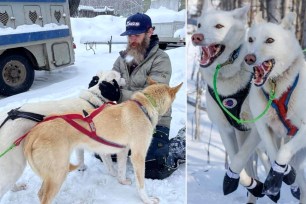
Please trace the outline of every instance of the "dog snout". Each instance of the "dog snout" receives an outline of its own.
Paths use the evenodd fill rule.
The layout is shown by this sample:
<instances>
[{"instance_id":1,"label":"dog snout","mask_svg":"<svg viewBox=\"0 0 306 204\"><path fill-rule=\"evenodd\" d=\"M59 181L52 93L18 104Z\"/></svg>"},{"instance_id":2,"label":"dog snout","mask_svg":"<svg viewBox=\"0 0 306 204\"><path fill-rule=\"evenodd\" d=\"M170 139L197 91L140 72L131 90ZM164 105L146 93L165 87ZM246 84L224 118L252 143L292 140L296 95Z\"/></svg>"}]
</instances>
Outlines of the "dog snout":
<instances>
[{"instance_id":1,"label":"dog snout","mask_svg":"<svg viewBox=\"0 0 306 204\"><path fill-rule=\"evenodd\" d=\"M195 44L197 44L201 43L204 39L204 35L200 33L196 33L194 34L193 34L191 38L192 38L192 42Z\"/></svg>"},{"instance_id":2,"label":"dog snout","mask_svg":"<svg viewBox=\"0 0 306 204\"><path fill-rule=\"evenodd\" d=\"M247 55L246 55L244 59L247 64L250 65L254 64L256 60L256 56L253 54L249 54Z\"/></svg>"}]
</instances>

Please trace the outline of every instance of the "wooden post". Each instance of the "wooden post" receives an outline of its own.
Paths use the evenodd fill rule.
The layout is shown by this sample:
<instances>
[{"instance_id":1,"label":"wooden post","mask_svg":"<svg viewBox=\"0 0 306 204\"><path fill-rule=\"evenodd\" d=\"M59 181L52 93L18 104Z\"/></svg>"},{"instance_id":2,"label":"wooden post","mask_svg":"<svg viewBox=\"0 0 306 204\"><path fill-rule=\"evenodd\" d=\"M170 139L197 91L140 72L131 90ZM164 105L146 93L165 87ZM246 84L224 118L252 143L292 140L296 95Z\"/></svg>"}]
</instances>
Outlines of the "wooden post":
<instances>
[{"instance_id":1,"label":"wooden post","mask_svg":"<svg viewBox=\"0 0 306 204\"><path fill-rule=\"evenodd\" d=\"M108 40L109 48L109 53L111 53L112 47L112 35L109 42Z\"/></svg>"}]
</instances>

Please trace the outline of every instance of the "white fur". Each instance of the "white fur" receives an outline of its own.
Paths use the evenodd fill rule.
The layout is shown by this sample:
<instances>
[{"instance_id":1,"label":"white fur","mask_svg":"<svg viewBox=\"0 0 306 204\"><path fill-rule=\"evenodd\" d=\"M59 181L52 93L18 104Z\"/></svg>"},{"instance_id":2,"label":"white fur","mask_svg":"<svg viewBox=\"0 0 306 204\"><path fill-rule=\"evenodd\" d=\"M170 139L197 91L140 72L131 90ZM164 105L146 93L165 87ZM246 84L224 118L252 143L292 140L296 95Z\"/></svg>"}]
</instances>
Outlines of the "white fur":
<instances>
[{"instance_id":1,"label":"white fur","mask_svg":"<svg viewBox=\"0 0 306 204\"><path fill-rule=\"evenodd\" d=\"M197 33L200 33L204 35L204 40L199 43L193 43L199 46L206 46L214 43L218 44L222 44L226 46L224 51L209 67L203 68L199 67L205 82L211 87L213 87L213 77L217 64L221 64L227 61L231 53L241 45L244 41L246 30L247 13L249 9L249 5L232 11L226 11L216 10L211 7L211 5L207 5L211 1L204 1L205 4L198 22L200 24ZM236 160L231 166L231 169L235 172L240 172L240 183L245 186L249 186L251 183L251 179L243 169L243 167L247 167L248 171L252 176L256 176L256 172L252 167L251 161L247 166L245 161L251 156L250 148L253 152L260 140L258 134L254 127L251 131L241 132L232 127L215 101L206 90L207 108L208 114L212 122L218 126L221 138L226 150L228 153L231 161ZM234 94L245 87L248 84L251 77L250 73L246 71L244 60L246 49L243 44L239 56L234 63L225 66L219 71L218 80L218 89L219 95L226 96ZM249 119L250 115L250 111L248 107L248 100L246 99L242 108L242 114ZM255 204L256 200L251 194L248 202ZM216 28L217 23L223 26L221 29ZM239 155L235 159L234 158L235 154ZM240 161L239 157L244 159Z\"/></svg>"},{"instance_id":2,"label":"white fur","mask_svg":"<svg viewBox=\"0 0 306 204\"><path fill-rule=\"evenodd\" d=\"M20 110L44 115L55 114L66 112L75 112L84 109L89 109L93 108L91 104L87 102L89 101L97 107L108 101L104 98L103 98L99 89L99 84L104 80L111 82L115 78L120 86L125 84L125 80L121 78L120 73L113 71L104 71L97 74L99 77L99 83L87 90L82 91L79 98L72 98L61 100L26 104L21 107ZM14 184L23 172L26 165L26 160L23 151L23 141L21 144L0 158L0 199L10 189L18 190L25 189L24 185L14 187ZM18 118L20 119L8 120L4 126L0 130L0 151L2 152L12 144L15 140L23 135L31 129L36 123L27 119ZM84 157L83 150L80 150L77 155L82 171L86 168L84 164ZM116 175L111 163L108 163L107 167L111 175ZM119 181L124 184L125 172L121 173ZM1 114L1 123L7 116L6 112ZM104 155L100 155L104 160L108 158Z\"/></svg>"},{"instance_id":3,"label":"white fur","mask_svg":"<svg viewBox=\"0 0 306 204\"><path fill-rule=\"evenodd\" d=\"M248 43L248 53L256 55L256 62L248 68L252 71L252 67L272 58L275 59L275 64L268 78L276 80L276 99L278 99L288 88L292 86L294 80L299 72L299 80L297 85L291 96L288 106L288 110L287 117L299 130L295 136L291 139L287 137L287 131L279 119L274 109L270 108L267 114L261 119L256 122L256 126L259 131L262 140L271 160L283 165L293 161L292 165L297 171L297 176L296 181L300 188L301 194L300 203L306 203L306 182L304 176L304 167L301 165L306 153L300 150L306 147L306 116L305 107L306 101L305 97L306 93L306 66L303 54L294 33L294 24L295 14L289 13L283 20L280 25L259 21L252 26L249 31L248 36L254 39L253 43ZM252 86L250 94L250 106L253 115L259 115L264 109L268 101L263 94L261 88L263 87L266 92L270 91L271 87L268 81L261 87ZM276 137L286 137L286 143L279 148L275 141ZM269 38L275 39L273 43L264 43ZM295 154L296 158L292 159Z\"/></svg>"}]
</instances>

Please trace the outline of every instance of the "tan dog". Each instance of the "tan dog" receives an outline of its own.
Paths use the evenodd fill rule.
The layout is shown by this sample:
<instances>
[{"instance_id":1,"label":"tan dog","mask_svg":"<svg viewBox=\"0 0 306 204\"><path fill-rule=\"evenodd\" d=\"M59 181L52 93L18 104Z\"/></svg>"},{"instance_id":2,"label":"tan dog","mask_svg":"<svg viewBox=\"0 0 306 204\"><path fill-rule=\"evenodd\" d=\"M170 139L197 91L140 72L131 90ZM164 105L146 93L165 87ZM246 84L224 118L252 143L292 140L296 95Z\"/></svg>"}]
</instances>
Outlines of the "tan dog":
<instances>
[{"instance_id":1,"label":"tan dog","mask_svg":"<svg viewBox=\"0 0 306 204\"><path fill-rule=\"evenodd\" d=\"M82 109L88 109L101 106L108 100L103 97L99 88L99 85L104 81L112 82L113 79L117 80L118 84L121 86L125 85L125 80L121 77L119 72L109 70L105 70L98 73L97 74L98 79L97 84L88 89L81 91L79 97L73 97L59 100L45 101L33 103L26 103L18 110L28 112L46 115L55 114L62 114L68 112L82 111ZM4 156L0 158L0 200L6 192L13 188L14 191L22 190L26 188L26 184L22 184L14 185L21 176L26 166L26 159L23 153L24 145L23 147L23 141L19 146L10 151ZM26 133L38 123L24 118L18 118L14 120L8 120L0 130L0 152L2 152L12 144L13 142ZM111 160L110 155L100 155L111 175L115 176L117 175ZM80 170L84 170L86 166L84 164L84 155L83 150L77 151L77 158L80 163ZM8 115L6 110L0 113L0 125ZM122 177L126 180L123 174L120 179L118 176L119 183L128 184L128 182L123 182Z\"/></svg>"},{"instance_id":2,"label":"tan dog","mask_svg":"<svg viewBox=\"0 0 306 204\"><path fill-rule=\"evenodd\" d=\"M131 159L135 174L137 187L141 198L144 203L154 204L159 202L158 198L148 196L145 190L144 181L145 160L146 154L152 138L153 131L158 121L158 117L166 113L174 100L176 95L182 84L172 88L164 84L159 84L149 79L148 81L150 85L141 92L137 92L132 96L131 100L118 105L108 106L101 112L96 115L93 119L95 125L97 135L105 139L114 143L126 146L128 148L118 148L109 146L99 143L80 132L60 118L40 123L31 130L26 138L24 152L29 163L32 168L42 179L43 183L38 194L42 204L51 204L53 199L60 189L69 171L75 168L69 161L70 155L73 149L78 148L85 148L100 154L118 153L118 167L126 165L127 149L131 148ZM81 120L77 120L79 124L88 129L88 124Z\"/></svg>"}]
</instances>

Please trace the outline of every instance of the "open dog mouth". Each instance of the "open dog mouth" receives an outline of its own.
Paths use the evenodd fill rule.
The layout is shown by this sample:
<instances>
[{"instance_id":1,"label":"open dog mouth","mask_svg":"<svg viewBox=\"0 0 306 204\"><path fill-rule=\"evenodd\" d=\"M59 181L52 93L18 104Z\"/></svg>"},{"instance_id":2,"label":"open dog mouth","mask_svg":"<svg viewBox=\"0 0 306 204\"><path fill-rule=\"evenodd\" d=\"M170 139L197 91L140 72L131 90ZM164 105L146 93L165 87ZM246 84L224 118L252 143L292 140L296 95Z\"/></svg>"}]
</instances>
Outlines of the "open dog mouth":
<instances>
[{"instance_id":1,"label":"open dog mouth","mask_svg":"<svg viewBox=\"0 0 306 204\"><path fill-rule=\"evenodd\" d=\"M205 68L212 64L216 58L222 54L225 49L225 46L220 44L213 44L206 46L202 46L201 49L201 55L200 66Z\"/></svg>"},{"instance_id":2,"label":"open dog mouth","mask_svg":"<svg viewBox=\"0 0 306 204\"><path fill-rule=\"evenodd\" d=\"M253 83L257 86L262 86L264 84L272 70L273 66L274 68L275 61L274 59L270 59L265 61L261 64L253 67L254 76L253 74Z\"/></svg>"}]
</instances>

